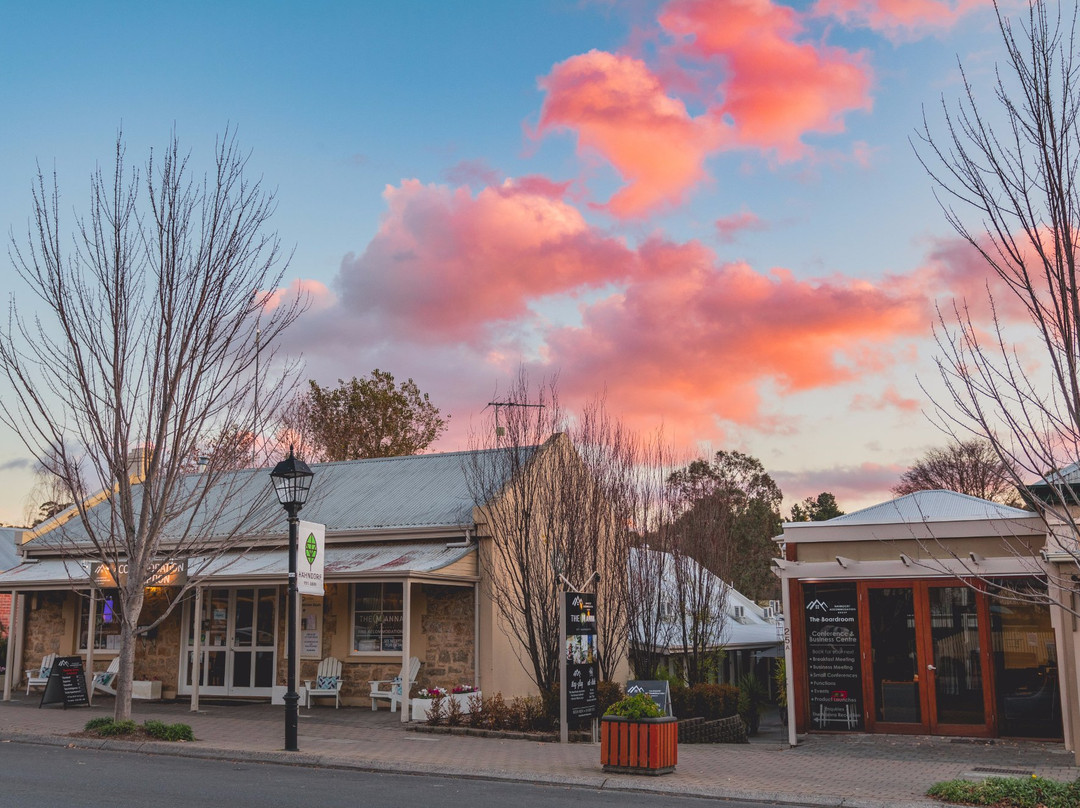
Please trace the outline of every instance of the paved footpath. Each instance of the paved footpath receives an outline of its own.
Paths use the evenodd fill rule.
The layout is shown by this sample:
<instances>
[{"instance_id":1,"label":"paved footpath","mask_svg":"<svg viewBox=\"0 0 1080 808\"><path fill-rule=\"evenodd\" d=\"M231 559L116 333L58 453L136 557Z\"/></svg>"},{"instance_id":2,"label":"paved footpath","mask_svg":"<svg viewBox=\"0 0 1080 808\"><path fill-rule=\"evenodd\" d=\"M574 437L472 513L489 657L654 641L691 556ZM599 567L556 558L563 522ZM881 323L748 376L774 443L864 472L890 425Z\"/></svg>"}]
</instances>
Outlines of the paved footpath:
<instances>
[{"instance_id":1,"label":"paved footpath","mask_svg":"<svg viewBox=\"0 0 1080 808\"><path fill-rule=\"evenodd\" d=\"M480 738L406 731L395 713L358 708L319 707L300 710L299 752L283 752L284 707L264 704L222 705L204 702L198 714L190 711L188 703L134 703L134 718L190 723L198 741L189 744L139 743L71 737L92 717L112 714L113 699L99 696L92 708L38 708L39 697L21 695L0 704L0 741L73 745L190 756L396 772L434 774L574 785L597 788L858 808L909 808L941 805L923 796L930 784L986 769L1018 770L1068 782L1080 777L1080 770L1060 744L886 735L808 735L790 749L779 726L766 724L760 737L748 745L680 745L677 772L661 777L606 775L599 765L599 745L580 743L564 745L523 740Z\"/></svg>"}]
</instances>

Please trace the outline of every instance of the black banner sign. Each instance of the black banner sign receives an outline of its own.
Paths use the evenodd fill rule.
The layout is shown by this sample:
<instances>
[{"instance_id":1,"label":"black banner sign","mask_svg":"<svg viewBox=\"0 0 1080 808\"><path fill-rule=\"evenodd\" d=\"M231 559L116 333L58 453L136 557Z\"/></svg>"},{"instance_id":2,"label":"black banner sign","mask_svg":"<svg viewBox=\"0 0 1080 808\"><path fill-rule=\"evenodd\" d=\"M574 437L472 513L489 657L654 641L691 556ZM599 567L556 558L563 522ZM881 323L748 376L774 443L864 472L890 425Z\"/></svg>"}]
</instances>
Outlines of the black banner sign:
<instances>
[{"instance_id":1,"label":"black banner sign","mask_svg":"<svg viewBox=\"0 0 1080 808\"><path fill-rule=\"evenodd\" d=\"M859 648L857 590L854 583L804 584L804 606L807 653L808 689L811 723L817 730L861 730L863 725L861 666Z\"/></svg>"},{"instance_id":2,"label":"black banner sign","mask_svg":"<svg viewBox=\"0 0 1080 808\"><path fill-rule=\"evenodd\" d=\"M597 690L599 669L597 658L596 625L596 593L569 593L565 594L564 612L566 624L565 675L568 719L587 719L596 717L598 699Z\"/></svg>"},{"instance_id":3,"label":"black banner sign","mask_svg":"<svg viewBox=\"0 0 1080 808\"><path fill-rule=\"evenodd\" d=\"M39 706L61 703L65 706L89 706L83 659L77 656L55 658Z\"/></svg>"}]
</instances>

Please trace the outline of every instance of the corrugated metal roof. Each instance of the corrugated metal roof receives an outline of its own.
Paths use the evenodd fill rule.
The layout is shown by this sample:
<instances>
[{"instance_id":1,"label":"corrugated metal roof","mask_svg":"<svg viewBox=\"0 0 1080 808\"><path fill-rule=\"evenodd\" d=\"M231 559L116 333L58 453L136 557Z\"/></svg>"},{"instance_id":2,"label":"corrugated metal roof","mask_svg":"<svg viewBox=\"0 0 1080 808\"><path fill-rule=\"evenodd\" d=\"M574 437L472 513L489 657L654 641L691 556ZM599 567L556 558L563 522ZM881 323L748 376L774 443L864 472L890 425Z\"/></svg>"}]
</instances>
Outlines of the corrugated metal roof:
<instances>
[{"instance_id":1,"label":"corrugated metal roof","mask_svg":"<svg viewBox=\"0 0 1080 808\"><path fill-rule=\"evenodd\" d=\"M19 557L16 549L18 537L22 533L21 529L9 528L0 528L0 571L8 569L16 565L19 561Z\"/></svg>"},{"instance_id":2,"label":"corrugated metal roof","mask_svg":"<svg viewBox=\"0 0 1080 808\"><path fill-rule=\"evenodd\" d=\"M495 477L503 483L512 470L536 451L536 447L516 449L485 450L313 464L314 478L309 499L302 511L303 519L325 524L329 533L340 533L417 528L451 528L471 525L474 502L467 470L475 461L483 464L485 478ZM191 509L172 521L165 535L178 537L206 530L206 514L212 514L214 535L260 535L284 530L284 513L273 494L268 469L244 469L224 475L197 510ZM32 546L67 546L89 542L82 520L75 517L34 539ZM104 501L88 511L97 528L107 536L110 504ZM198 474L187 476L179 501L198 486ZM141 485L134 488L137 508L141 499ZM509 453L516 451L524 455L513 462Z\"/></svg>"},{"instance_id":3,"label":"corrugated metal roof","mask_svg":"<svg viewBox=\"0 0 1080 808\"><path fill-rule=\"evenodd\" d=\"M767 648L781 644L777 623L765 618L762 608L690 558L686 558L689 573L692 577L702 572L712 577L718 585L726 589L724 624L719 647L728 648ZM675 590L674 567L674 557L669 553L652 549L631 548L629 560L631 568L640 563L642 553L655 554L665 559L662 572L664 589L670 592ZM680 637L675 629L676 624L673 620L668 625L667 636L661 638L658 644L669 653L681 649ZM741 607L743 612L741 619L735 616L735 607Z\"/></svg>"},{"instance_id":4,"label":"corrugated metal roof","mask_svg":"<svg viewBox=\"0 0 1080 808\"><path fill-rule=\"evenodd\" d=\"M464 558L476 550L474 546L448 546L443 542L391 542L393 543L326 548L325 575L330 580L363 575L377 576L383 574L398 576L434 573ZM208 562L204 569L199 559L191 559L188 569L205 576L209 584L215 580L276 577L285 580L288 568L288 553L284 548L277 550L260 550L244 554L230 553ZM0 574L0 589L54 584L59 585L89 585L89 563L49 559L37 562L26 562Z\"/></svg>"},{"instance_id":5,"label":"corrugated metal roof","mask_svg":"<svg viewBox=\"0 0 1080 808\"><path fill-rule=\"evenodd\" d=\"M825 521L811 524L822 525L860 525L917 523L935 521L968 520L991 520L1033 516L1030 512L948 490L929 490L916 492ZM791 527L805 527L812 523L785 523L785 529Z\"/></svg>"}]
</instances>

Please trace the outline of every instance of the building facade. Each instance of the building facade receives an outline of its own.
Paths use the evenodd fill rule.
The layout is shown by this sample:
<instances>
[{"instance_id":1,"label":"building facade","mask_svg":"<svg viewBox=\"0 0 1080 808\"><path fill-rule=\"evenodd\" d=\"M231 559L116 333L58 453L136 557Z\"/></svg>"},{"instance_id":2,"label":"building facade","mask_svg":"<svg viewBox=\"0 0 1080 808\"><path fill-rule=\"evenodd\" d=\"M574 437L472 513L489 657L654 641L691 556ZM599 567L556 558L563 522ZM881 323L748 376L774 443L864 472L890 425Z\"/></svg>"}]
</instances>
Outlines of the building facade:
<instances>
[{"instance_id":1,"label":"building facade","mask_svg":"<svg viewBox=\"0 0 1080 808\"><path fill-rule=\"evenodd\" d=\"M924 491L824 522L787 523L781 536L782 558L776 561L785 600L790 730L793 744L797 732L881 732L1061 740L1069 750L1077 750L1076 617L1062 607L1061 578L1047 554L1047 527L1037 514L946 491Z\"/></svg>"}]
</instances>

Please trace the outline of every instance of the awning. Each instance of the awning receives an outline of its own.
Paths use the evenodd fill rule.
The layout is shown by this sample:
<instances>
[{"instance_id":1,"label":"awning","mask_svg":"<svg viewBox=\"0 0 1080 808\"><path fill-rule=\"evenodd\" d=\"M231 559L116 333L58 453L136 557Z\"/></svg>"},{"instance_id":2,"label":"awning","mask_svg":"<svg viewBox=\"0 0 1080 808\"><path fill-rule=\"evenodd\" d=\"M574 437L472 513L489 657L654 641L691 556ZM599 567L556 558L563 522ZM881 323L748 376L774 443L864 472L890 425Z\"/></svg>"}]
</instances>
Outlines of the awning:
<instances>
[{"instance_id":1,"label":"awning","mask_svg":"<svg viewBox=\"0 0 1080 808\"><path fill-rule=\"evenodd\" d=\"M447 545L441 542L390 542L386 543L326 547L325 576L328 581L370 577L423 577L428 576L470 580L476 577L475 565L465 564L449 576L447 568L467 559L476 550L474 545L465 546ZM208 562L197 558L189 560L189 575L199 577L207 583L241 581L287 581L288 553L284 548L275 550L261 550L244 553L229 553ZM84 588L90 586L89 561L48 559L23 563L0 574L0 590L76 588Z\"/></svg>"}]
</instances>

